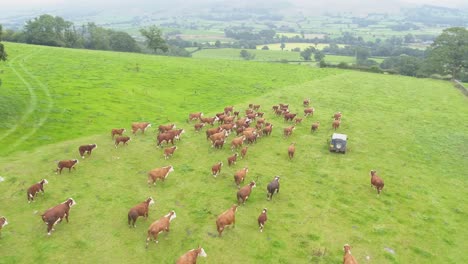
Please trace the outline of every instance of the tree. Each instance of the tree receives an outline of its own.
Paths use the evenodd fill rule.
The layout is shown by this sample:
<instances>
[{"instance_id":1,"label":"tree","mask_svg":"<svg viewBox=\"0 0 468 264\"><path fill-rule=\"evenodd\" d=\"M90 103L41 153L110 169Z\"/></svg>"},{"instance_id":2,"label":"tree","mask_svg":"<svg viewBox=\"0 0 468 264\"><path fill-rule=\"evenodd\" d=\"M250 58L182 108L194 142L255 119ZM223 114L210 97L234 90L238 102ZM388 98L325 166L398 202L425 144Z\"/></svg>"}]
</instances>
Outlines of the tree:
<instances>
[{"instance_id":1,"label":"tree","mask_svg":"<svg viewBox=\"0 0 468 264\"><path fill-rule=\"evenodd\" d=\"M252 54L250 53L246 50L241 50L240 55L240 57L244 58L246 60L250 60L255 58L255 54Z\"/></svg>"},{"instance_id":2,"label":"tree","mask_svg":"<svg viewBox=\"0 0 468 264\"><path fill-rule=\"evenodd\" d=\"M159 51L157 50L162 50L163 52L167 52L169 48L166 42L163 38L162 35L162 31L158 28L156 26L152 25L147 29L140 29L140 32L146 40L146 44L148 48L153 50L155 53Z\"/></svg>"},{"instance_id":3,"label":"tree","mask_svg":"<svg viewBox=\"0 0 468 264\"><path fill-rule=\"evenodd\" d=\"M3 44L1 43L2 37L2 25L0 25L0 61L5 61L7 60L7 56L8 56L5 49Z\"/></svg>"},{"instance_id":4,"label":"tree","mask_svg":"<svg viewBox=\"0 0 468 264\"><path fill-rule=\"evenodd\" d=\"M115 51L116 51L139 52L140 50L136 42L128 33L124 32L115 31L109 30L110 35L109 40L109 44L111 49Z\"/></svg>"},{"instance_id":5,"label":"tree","mask_svg":"<svg viewBox=\"0 0 468 264\"><path fill-rule=\"evenodd\" d=\"M437 37L431 46L427 49L428 57L426 61L429 71L441 74L451 74L453 78L458 78L462 75L466 74L468 67L468 29L461 27L454 27L443 30L442 34Z\"/></svg>"},{"instance_id":6,"label":"tree","mask_svg":"<svg viewBox=\"0 0 468 264\"><path fill-rule=\"evenodd\" d=\"M312 53L316 52L314 47L309 47L304 50L305 51L300 52L300 55L304 60L309 61L311 60Z\"/></svg>"},{"instance_id":7,"label":"tree","mask_svg":"<svg viewBox=\"0 0 468 264\"><path fill-rule=\"evenodd\" d=\"M325 56L325 55L322 51L318 50L316 50L314 54L314 57L315 61L322 61L322 60Z\"/></svg>"},{"instance_id":8,"label":"tree","mask_svg":"<svg viewBox=\"0 0 468 264\"><path fill-rule=\"evenodd\" d=\"M413 43L415 40L414 36L410 33L409 32L406 36L405 34L404 41L406 43Z\"/></svg>"},{"instance_id":9,"label":"tree","mask_svg":"<svg viewBox=\"0 0 468 264\"><path fill-rule=\"evenodd\" d=\"M262 50L269 50L269 47L266 45L262 47Z\"/></svg>"},{"instance_id":10,"label":"tree","mask_svg":"<svg viewBox=\"0 0 468 264\"><path fill-rule=\"evenodd\" d=\"M368 56L369 58L370 53L368 49L363 47L357 47L355 50L356 55L356 59L358 63L358 64L363 61L367 60Z\"/></svg>"},{"instance_id":11,"label":"tree","mask_svg":"<svg viewBox=\"0 0 468 264\"><path fill-rule=\"evenodd\" d=\"M221 43L218 39L215 43L215 47L220 48L221 47Z\"/></svg>"},{"instance_id":12,"label":"tree","mask_svg":"<svg viewBox=\"0 0 468 264\"><path fill-rule=\"evenodd\" d=\"M285 49L285 44L283 41L280 46L281 50L283 51L284 47Z\"/></svg>"}]
</instances>

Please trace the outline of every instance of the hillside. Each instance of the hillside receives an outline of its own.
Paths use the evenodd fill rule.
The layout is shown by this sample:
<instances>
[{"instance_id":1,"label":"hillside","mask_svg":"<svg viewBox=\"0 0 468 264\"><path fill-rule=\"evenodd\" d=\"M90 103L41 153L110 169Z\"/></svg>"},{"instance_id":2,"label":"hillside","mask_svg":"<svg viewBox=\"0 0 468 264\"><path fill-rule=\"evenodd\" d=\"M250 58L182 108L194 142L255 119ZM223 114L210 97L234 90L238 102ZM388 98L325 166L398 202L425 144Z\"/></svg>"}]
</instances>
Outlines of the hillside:
<instances>
[{"instance_id":1,"label":"hillside","mask_svg":"<svg viewBox=\"0 0 468 264\"><path fill-rule=\"evenodd\" d=\"M291 65L195 58L186 59L17 45L8 43L10 62L2 67L1 112L4 123L0 164L0 175L6 180L0 183L0 216L8 217L9 225L2 229L0 263L58 262L63 263L171 263L188 250L201 244L209 256L198 263L341 263L344 243L352 244L352 253L360 263L464 263L468 261L464 254L468 207L462 200L467 194L467 158L468 128L462 120L468 115L465 97L448 82ZM230 167L226 165L232 134L223 149L215 151L206 140L204 132L197 134L185 120L190 112L201 111L210 117L230 104L243 113L249 103L260 104L267 120L274 124L273 133L250 146L247 158ZM246 165L249 169L246 181L257 180L257 185L247 203L238 209L235 228L228 228L220 239L216 235L215 217L236 202L236 189L232 174ZM271 105L288 102L292 111L303 115L302 99L311 97L316 113L299 124L291 137L286 140L282 135L283 128L290 125L271 111ZM155 147L155 130L159 124L173 123L185 130L174 157L164 161L161 149ZM70 223L62 222L49 238L39 214L72 196L78 204L70 210ZM110 136L111 127L126 127L128 132L132 121L149 121L154 125L145 135L137 134L127 146L115 148ZM349 150L345 155L329 153L327 140L331 134L331 115L339 110L343 113L342 125L337 131L349 135ZM172 209L177 213L170 232L161 234L158 246L153 243L145 251L144 243L148 226ZM95 142L99 146L89 158L81 159L75 171L54 175L55 160L78 158L77 146ZM150 208L148 220L139 218L135 229L127 227L127 210L149 196L155 198L156 204ZM176 169L165 182L149 188L146 183L146 171L170 164ZM26 189L42 178L49 179L43 195L30 205L26 200ZM266 186L276 174L281 176L281 191L270 201L266 201ZM373 168L386 182L380 197L370 186L369 172ZM268 208L268 221L263 233L258 232L256 220L263 208ZM210 175L211 165L220 160L226 163L217 179ZM287 158L287 146L295 141L297 150L293 161ZM320 120L321 126L315 134L310 133L310 123Z\"/></svg>"}]
</instances>

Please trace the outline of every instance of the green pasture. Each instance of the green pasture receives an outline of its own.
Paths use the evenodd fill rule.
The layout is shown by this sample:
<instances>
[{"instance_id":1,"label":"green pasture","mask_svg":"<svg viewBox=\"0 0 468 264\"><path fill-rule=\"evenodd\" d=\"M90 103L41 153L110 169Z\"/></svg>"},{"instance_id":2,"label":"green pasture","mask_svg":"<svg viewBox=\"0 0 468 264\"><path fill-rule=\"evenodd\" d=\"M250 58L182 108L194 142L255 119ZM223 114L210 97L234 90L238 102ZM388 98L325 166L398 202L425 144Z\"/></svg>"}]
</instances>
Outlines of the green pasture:
<instances>
[{"instance_id":1,"label":"green pasture","mask_svg":"<svg viewBox=\"0 0 468 264\"><path fill-rule=\"evenodd\" d=\"M467 196L468 136L466 98L450 82L282 64L202 58L176 58L119 53L51 48L6 43L11 60L1 64L3 83L0 90L2 120L0 170L0 215L7 217L9 224L3 228L0 240L0 263L173 263L182 254L198 245L203 246L208 256L197 263L342 263L343 244L351 243L353 254L360 263L466 263L467 207L463 200ZM224 149L212 149L203 132L197 134L186 120L189 112L203 111L205 116L212 116L230 104L243 113L249 103L260 104L266 120L274 125L273 133L249 147L247 157L229 168L225 159L232 153L228 146L234 135L229 136ZM237 210L235 228L227 228L220 239L216 233L215 218L236 202L236 188L233 181L234 172L246 166L250 169L246 181L257 180L257 185L246 203ZM305 118L288 139L282 136L282 129L290 124L272 114L271 105L288 103L292 112L303 115L302 100L309 97L315 110L314 116ZM157 125L173 123L185 130L174 156L165 161L161 149L154 146ZM39 214L72 196L78 204L70 210L70 223L61 222L49 238ZM331 125L332 113L343 112L342 124L337 132L349 135L348 153L344 154L329 153L327 141L332 133ZM152 243L145 250L145 241L148 225L174 209L178 217L171 223L170 232L160 234L158 245ZM127 210L150 196L156 200L147 220L139 217L136 228L127 227ZM146 173L151 169L172 164L175 170L164 182L148 188ZM26 202L26 188L43 178L49 181L44 195L39 195L34 203ZM124 127L132 139L127 146L114 147L109 130L115 127ZM75 171L54 175L56 160L80 158ZM271 201L266 201L266 185L276 174L281 176L281 190ZM386 182L380 197L370 186L369 172L373 168ZM154 125L144 134L131 135L130 124L135 121L149 121ZM77 146L96 142L98 146L91 156L81 160ZM256 220L263 208L268 208L268 220L263 234L258 231ZM221 174L216 178L210 175L210 166L219 161L225 162ZM296 142L296 155L291 161L287 156L287 146ZM310 133L310 124L320 120L321 126L316 133Z\"/></svg>"},{"instance_id":2,"label":"green pasture","mask_svg":"<svg viewBox=\"0 0 468 264\"><path fill-rule=\"evenodd\" d=\"M300 48L301 52L302 51L309 47L313 47L317 49L321 50L324 48L329 46L329 44L323 43L319 43L316 45L313 43L285 43L285 47L282 51L290 51L295 48ZM281 43L272 43L274 44L258 45L257 44L257 49L261 49L265 46L268 46L270 51L281 51ZM345 45L340 44L339 47L344 47Z\"/></svg>"},{"instance_id":3,"label":"green pasture","mask_svg":"<svg viewBox=\"0 0 468 264\"><path fill-rule=\"evenodd\" d=\"M302 60L299 52L282 51L268 50L248 49L247 51L252 54L255 54L255 58L252 60L259 61L273 61L290 60L297 61ZM241 49L223 48L219 49L204 49L193 53L192 56L194 58L202 58L219 59L238 60L242 61L245 59L240 56Z\"/></svg>"}]
</instances>

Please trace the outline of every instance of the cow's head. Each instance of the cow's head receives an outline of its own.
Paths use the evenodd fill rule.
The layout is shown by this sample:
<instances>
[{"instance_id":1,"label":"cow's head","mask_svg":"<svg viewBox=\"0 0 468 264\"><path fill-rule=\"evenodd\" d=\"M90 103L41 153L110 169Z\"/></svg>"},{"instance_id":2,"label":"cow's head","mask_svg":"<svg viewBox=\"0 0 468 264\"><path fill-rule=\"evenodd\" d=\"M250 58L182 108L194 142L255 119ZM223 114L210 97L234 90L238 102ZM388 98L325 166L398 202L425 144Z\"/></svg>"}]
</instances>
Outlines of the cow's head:
<instances>
[{"instance_id":1,"label":"cow's head","mask_svg":"<svg viewBox=\"0 0 468 264\"><path fill-rule=\"evenodd\" d=\"M231 208L234 212L236 212L238 207L238 205L237 204L233 204Z\"/></svg>"},{"instance_id":2,"label":"cow's head","mask_svg":"<svg viewBox=\"0 0 468 264\"><path fill-rule=\"evenodd\" d=\"M344 252L347 253L351 254L351 250L350 252L351 246L349 244L345 244L343 248L344 248Z\"/></svg>"},{"instance_id":3,"label":"cow's head","mask_svg":"<svg viewBox=\"0 0 468 264\"><path fill-rule=\"evenodd\" d=\"M174 170L173 166L171 165L170 164L168 172L173 172Z\"/></svg>"},{"instance_id":4,"label":"cow's head","mask_svg":"<svg viewBox=\"0 0 468 264\"><path fill-rule=\"evenodd\" d=\"M207 257L207 255L204 249L199 246L197 250L198 252L198 256L205 257Z\"/></svg>"},{"instance_id":5,"label":"cow's head","mask_svg":"<svg viewBox=\"0 0 468 264\"><path fill-rule=\"evenodd\" d=\"M223 162L219 162L219 165L222 166L223 166Z\"/></svg>"},{"instance_id":6,"label":"cow's head","mask_svg":"<svg viewBox=\"0 0 468 264\"><path fill-rule=\"evenodd\" d=\"M275 176L274 181L275 181L279 182L280 178L280 176Z\"/></svg>"},{"instance_id":7,"label":"cow's head","mask_svg":"<svg viewBox=\"0 0 468 264\"><path fill-rule=\"evenodd\" d=\"M73 198L69 198L68 200L63 203L67 203L68 204L70 208L75 205L76 205L76 203Z\"/></svg>"},{"instance_id":8,"label":"cow's head","mask_svg":"<svg viewBox=\"0 0 468 264\"><path fill-rule=\"evenodd\" d=\"M79 162L79 160L75 159L71 161L75 164L78 164Z\"/></svg>"},{"instance_id":9,"label":"cow's head","mask_svg":"<svg viewBox=\"0 0 468 264\"><path fill-rule=\"evenodd\" d=\"M45 179L43 179L38 183L43 184L48 184L48 181Z\"/></svg>"},{"instance_id":10,"label":"cow's head","mask_svg":"<svg viewBox=\"0 0 468 264\"><path fill-rule=\"evenodd\" d=\"M145 128L143 129L145 130L150 127L151 127L151 123L147 123Z\"/></svg>"},{"instance_id":11,"label":"cow's head","mask_svg":"<svg viewBox=\"0 0 468 264\"><path fill-rule=\"evenodd\" d=\"M0 227L3 227L7 225L8 223L7 219L5 218L7 217L0 217Z\"/></svg>"},{"instance_id":12,"label":"cow's head","mask_svg":"<svg viewBox=\"0 0 468 264\"><path fill-rule=\"evenodd\" d=\"M246 173L248 172L248 168L246 167L243 168Z\"/></svg>"},{"instance_id":13,"label":"cow's head","mask_svg":"<svg viewBox=\"0 0 468 264\"><path fill-rule=\"evenodd\" d=\"M174 210L173 210L164 217L168 217L170 222L176 218L176 214Z\"/></svg>"},{"instance_id":14,"label":"cow's head","mask_svg":"<svg viewBox=\"0 0 468 264\"><path fill-rule=\"evenodd\" d=\"M370 173L371 176L373 176L377 173L376 172L375 170L371 170Z\"/></svg>"},{"instance_id":15,"label":"cow's head","mask_svg":"<svg viewBox=\"0 0 468 264\"><path fill-rule=\"evenodd\" d=\"M267 213L267 208L264 208L262 211L263 214Z\"/></svg>"},{"instance_id":16,"label":"cow's head","mask_svg":"<svg viewBox=\"0 0 468 264\"><path fill-rule=\"evenodd\" d=\"M252 187L250 188L255 188L256 186L256 185L255 181L252 181L249 185Z\"/></svg>"},{"instance_id":17,"label":"cow's head","mask_svg":"<svg viewBox=\"0 0 468 264\"><path fill-rule=\"evenodd\" d=\"M91 144L92 148L93 149L97 148L97 144Z\"/></svg>"},{"instance_id":18,"label":"cow's head","mask_svg":"<svg viewBox=\"0 0 468 264\"><path fill-rule=\"evenodd\" d=\"M154 199L151 197L150 196L147 200L148 204L151 205L155 203Z\"/></svg>"}]
</instances>

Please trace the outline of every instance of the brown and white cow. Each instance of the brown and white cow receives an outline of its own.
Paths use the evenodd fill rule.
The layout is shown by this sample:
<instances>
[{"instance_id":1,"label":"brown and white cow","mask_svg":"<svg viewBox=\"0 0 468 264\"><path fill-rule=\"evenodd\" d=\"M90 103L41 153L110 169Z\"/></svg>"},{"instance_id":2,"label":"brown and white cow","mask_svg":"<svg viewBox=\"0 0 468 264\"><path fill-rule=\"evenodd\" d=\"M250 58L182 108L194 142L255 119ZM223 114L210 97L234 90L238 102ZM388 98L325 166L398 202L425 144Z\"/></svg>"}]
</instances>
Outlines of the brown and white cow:
<instances>
[{"instance_id":1,"label":"brown and white cow","mask_svg":"<svg viewBox=\"0 0 468 264\"><path fill-rule=\"evenodd\" d=\"M313 115L315 111L316 110L312 107L310 108L308 108L304 109L304 116L306 117L310 115L310 116L314 116Z\"/></svg>"},{"instance_id":2,"label":"brown and white cow","mask_svg":"<svg viewBox=\"0 0 468 264\"><path fill-rule=\"evenodd\" d=\"M272 131L273 125L271 124L269 125L265 125L264 130L263 128L263 133L268 136L269 134L270 136Z\"/></svg>"},{"instance_id":3,"label":"brown and white cow","mask_svg":"<svg viewBox=\"0 0 468 264\"><path fill-rule=\"evenodd\" d=\"M252 181L247 185L238 190L237 195L237 200L239 205L242 203L244 206L247 199L248 199L254 187L255 189L256 185L255 181Z\"/></svg>"},{"instance_id":4,"label":"brown and white cow","mask_svg":"<svg viewBox=\"0 0 468 264\"><path fill-rule=\"evenodd\" d=\"M221 128L225 130L231 132L235 127L236 129L236 125L232 123L227 123L229 124L225 124L221 125Z\"/></svg>"},{"instance_id":5,"label":"brown and white cow","mask_svg":"<svg viewBox=\"0 0 468 264\"><path fill-rule=\"evenodd\" d=\"M338 112L333 115L334 120L341 120L342 114L341 112Z\"/></svg>"},{"instance_id":6,"label":"brown and white cow","mask_svg":"<svg viewBox=\"0 0 468 264\"><path fill-rule=\"evenodd\" d=\"M241 151L241 157L242 159L245 158L246 155L248 150L248 146L246 146L242 148Z\"/></svg>"},{"instance_id":7,"label":"brown and white cow","mask_svg":"<svg viewBox=\"0 0 468 264\"><path fill-rule=\"evenodd\" d=\"M300 124L302 122L303 118L297 118L297 116L294 120L295 125L296 124Z\"/></svg>"},{"instance_id":8,"label":"brown and white cow","mask_svg":"<svg viewBox=\"0 0 468 264\"><path fill-rule=\"evenodd\" d=\"M212 166L212 174L215 178L221 171L221 167L222 169L223 163L221 162L220 162L216 163L216 164Z\"/></svg>"},{"instance_id":9,"label":"brown and white cow","mask_svg":"<svg viewBox=\"0 0 468 264\"><path fill-rule=\"evenodd\" d=\"M93 149L97 148L97 144L90 144L86 145L82 145L79 147L79 151L80 155L83 159L85 158L84 154L88 153L89 155L90 156Z\"/></svg>"},{"instance_id":10,"label":"brown and white cow","mask_svg":"<svg viewBox=\"0 0 468 264\"><path fill-rule=\"evenodd\" d=\"M275 176L275 177L267 186L267 200L271 200L274 193L279 193L280 183L279 184L280 178L279 176Z\"/></svg>"},{"instance_id":11,"label":"brown and white cow","mask_svg":"<svg viewBox=\"0 0 468 264\"><path fill-rule=\"evenodd\" d=\"M217 140L212 144L212 148L213 147L216 149L222 149L226 140L220 139L222 140Z\"/></svg>"},{"instance_id":12,"label":"brown and white cow","mask_svg":"<svg viewBox=\"0 0 468 264\"><path fill-rule=\"evenodd\" d=\"M260 107L260 105L253 105L253 110L258 111Z\"/></svg>"},{"instance_id":13,"label":"brown and white cow","mask_svg":"<svg viewBox=\"0 0 468 264\"><path fill-rule=\"evenodd\" d=\"M126 130L125 128L115 129L116 128L112 129L111 133L112 137L113 140L114 138L114 136L117 135L122 136L122 135Z\"/></svg>"},{"instance_id":14,"label":"brown and white cow","mask_svg":"<svg viewBox=\"0 0 468 264\"><path fill-rule=\"evenodd\" d=\"M336 129L338 129L340 125L341 121L342 120L337 119L339 120L334 120L332 123L332 127L336 132Z\"/></svg>"},{"instance_id":15,"label":"brown and white cow","mask_svg":"<svg viewBox=\"0 0 468 264\"><path fill-rule=\"evenodd\" d=\"M233 112L233 108L235 107L232 106L226 106L224 109L224 113L227 114L228 114Z\"/></svg>"},{"instance_id":16,"label":"brown and white cow","mask_svg":"<svg viewBox=\"0 0 468 264\"><path fill-rule=\"evenodd\" d=\"M1 235L1 231L4 226L8 225L8 221L7 221L6 217L2 216L1 218L0 216L0 237Z\"/></svg>"},{"instance_id":17,"label":"brown and white cow","mask_svg":"<svg viewBox=\"0 0 468 264\"><path fill-rule=\"evenodd\" d=\"M62 169L64 168L68 168L70 173L72 167L75 171L76 170L75 165L79 163L79 160L75 159L71 159L73 160L63 160L59 161L57 165L56 173L56 175L58 171L61 174Z\"/></svg>"},{"instance_id":18,"label":"brown and white cow","mask_svg":"<svg viewBox=\"0 0 468 264\"><path fill-rule=\"evenodd\" d=\"M215 141L219 140L223 140L224 141L229 134L229 132L224 130L223 131L216 133L210 136L210 141L211 139L212 145L213 145Z\"/></svg>"},{"instance_id":19,"label":"brown and white cow","mask_svg":"<svg viewBox=\"0 0 468 264\"><path fill-rule=\"evenodd\" d=\"M173 147L165 148L164 151L164 158L167 159L173 156L174 153L177 148L177 146L171 146Z\"/></svg>"},{"instance_id":20,"label":"brown and white cow","mask_svg":"<svg viewBox=\"0 0 468 264\"><path fill-rule=\"evenodd\" d=\"M202 131L200 130L206 125L203 123L196 123L194 126L196 132Z\"/></svg>"},{"instance_id":21,"label":"brown and white cow","mask_svg":"<svg viewBox=\"0 0 468 264\"><path fill-rule=\"evenodd\" d=\"M167 133L172 134L176 140L180 140L181 136L181 135L185 133L185 130L183 129L172 129L174 130L170 130L165 133Z\"/></svg>"},{"instance_id":22,"label":"brown and white cow","mask_svg":"<svg viewBox=\"0 0 468 264\"><path fill-rule=\"evenodd\" d=\"M42 179L40 182L36 183L29 187L27 191L27 195L28 203L33 202L38 192L42 192L43 195L44 193L44 185L49 183L48 182L46 179Z\"/></svg>"},{"instance_id":23,"label":"brown and white cow","mask_svg":"<svg viewBox=\"0 0 468 264\"><path fill-rule=\"evenodd\" d=\"M147 248L150 240L153 239L156 243L160 242L157 239L159 234L164 231L169 233L170 222L174 220L176 218L176 214L175 211L171 211L171 212L151 224L147 232L146 244L146 248Z\"/></svg>"},{"instance_id":24,"label":"brown and white cow","mask_svg":"<svg viewBox=\"0 0 468 264\"><path fill-rule=\"evenodd\" d=\"M144 201L137 205L131 208L128 213L128 225L131 227L137 228L135 224L138 217L141 216L145 217L146 220L148 217L149 208L153 203L154 205L154 200L151 196Z\"/></svg>"},{"instance_id":25,"label":"brown and white cow","mask_svg":"<svg viewBox=\"0 0 468 264\"><path fill-rule=\"evenodd\" d=\"M218 232L220 237L221 237L221 235L226 226L229 225L233 224L234 227L235 225L235 214L237 210L238 205L237 204L233 204L231 208L219 215L216 221L217 229Z\"/></svg>"},{"instance_id":26,"label":"brown and white cow","mask_svg":"<svg viewBox=\"0 0 468 264\"><path fill-rule=\"evenodd\" d=\"M169 124L167 125L161 125L158 127L158 131L159 133L163 133L176 128L176 125L174 124Z\"/></svg>"},{"instance_id":27,"label":"brown and white cow","mask_svg":"<svg viewBox=\"0 0 468 264\"><path fill-rule=\"evenodd\" d=\"M358 263L354 257L351 253L351 246L347 244L345 244L343 250L344 248L343 264L358 264Z\"/></svg>"},{"instance_id":28,"label":"brown and white cow","mask_svg":"<svg viewBox=\"0 0 468 264\"><path fill-rule=\"evenodd\" d=\"M177 139L178 135L177 137L174 133L166 132L165 133L161 133L157 135L157 147L161 147L162 143L165 142L167 143L165 144L169 144L169 141L173 146L174 144L174 139Z\"/></svg>"},{"instance_id":29,"label":"brown and white cow","mask_svg":"<svg viewBox=\"0 0 468 264\"><path fill-rule=\"evenodd\" d=\"M195 113L190 113L189 116L188 121L196 120L203 116L203 113L202 112L199 112Z\"/></svg>"},{"instance_id":30,"label":"brown and white cow","mask_svg":"<svg viewBox=\"0 0 468 264\"><path fill-rule=\"evenodd\" d=\"M214 122L218 121L219 118L215 116L216 117L210 117L212 118L208 117L209 118L200 117L200 121L203 123L210 124L212 127L214 124Z\"/></svg>"},{"instance_id":31,"label":"brown and white cow","mask_svg":"<svg viewBox=\"0 0 468 264\"><path fill-rule=\"evenodd\" d=\"M313 132L317 131L320 125L320 122L318 121L316 122L314 122L311 127L311 131Z\"/></svg>"},{"instance_id":32,"label":"brown and white cow","mask_svg":"<svg viewBox=\"0 0 468 264\"><path fill-rule=\"evenodd\" d=\"M375 187L379 195L384 186L384 182L377 174L375 170L371 170L370 172L371 178L371 187Z\"/></svg>"},{"instance_id":33,"label":"brown and white cow","mask_svg":"<svg viewBox=\"0 0 468 264\"><path fill-rule=\"evenodd\" d=\"M117 138L116 136L115 143L115 147L116 149L121 142L122 142L123 145L128 145L128 142L131 141L131 138L127 136L118 136Z\"/></svg>"},{"instance_id":34,"label":"brown and white cow","mask_svg":"<svg viewBox=\"0 0 468 264\"><path fill-rule=\"evenodd\" d=\"M237 137L232 140L231 145L231 150L237 149L237 148L242 146L244 141L245 141L245 136L239 136L241 137Z\"/></svg>"},{"instance_id":35,"label":"brown and white cow","mask_svg":"<svg viewBox=\"0 0 468 264\"><path fill-rule=\"evenodd\" d=\"M236 184L238 188L240 188L240 184L242 181L243 183L248 172L248 168L246 167L245 167L235 173L234 175L234 179Z\"/></svg>"},{"instance_id":36,"label":"brown and white cow","mask_svg":"<svg viewBox=\"0 0 468 264\"><path fill-rule=\"evenodd\" d=\"M210 137L212 135L220 132L224 130L220 127L215 127L217 128L211 128L207 129L205 133L206 133L206 139L208 140Z\"/></svg>"},{"instance_id":37,"label":"brown and white cow","mask_svg":"<svg viewBox=\"0 0 468 264\"><path fill-rule=\"evenodd\" d=\"M75 205L76 205L76 203L71 197L64 202L47 210L41 215L42 219L47 226L47 231L49 236L54 229L54 226L58 223L59 223L65 218L68 224L69 220L68 218L69 216L70 208Z\"/></svg>"},{"instance_id":38,"label":"brown and white cow","mask_svg":"<svg viewBox=\"0 0 468 264\"><path fill-rule=\"evenodd\" d=\"M148 122L135 122L133 123L132 124L132 133L135 134L136 134L137 131L140 130L142 131L142 134L144 134L145 130L150 127L151 127L151 124Z\"/></svg>"},{"instance_id":39,"label":"brown and white cow","mask_svg":"<svg viewBox=\"0 0 468 264\"><path fill-rule=\"evenodd\" d=\"M264 208L258 218L258 223L260 231L261 232L263 232L263 229L265 224L267 220L267 208Z\"/></svg>"},{"instance_id":40,"label":"brown and white cow","mask_svg":"<svg viewBox=\"0 0 468 264\"><path fill-rule=\"evenodd\" d=\"M293 120L296 116L298 114L290 113L285 113L284 116L284 120L287 121L293 121Z\"/></svg>"},{"instance_id":41,"label":"brown and white cow","mask_svg":"<svg viewBox=\"0 0 468 264\"><path fill-rule=\"evenodd\" d=\"M148 172L148 182L147 180L148 185L153 184L155 185L158 179L164 182L164 181L167 177L169 174L169 173L174 171L174 169L172 165L168 166L159 168L156 168Z\"/></svg>"},{"instance_id":42,"label":"brown and white cow","mask_svg":"<svg viewBox=\"0 0 468 264\"><path fill-rule=\"evenodd\" d=\"M295 143L293 142L288 148L288 155L289 159L292 159L294 157L295 151Z\"/></svg>"},{"instance_id":43,"label":"brown and white cow","mask_svg":"<svg viewBox=\"0 0 468 264\"><path fill-rule=\"evenodd\" d=\"M310 102L310 98L306 98L308 99L304 99L303 102L303 106L305 107L309 106Z\"/></svg>"},{"instance_id":44,"label":"brown and white cow","mask_svg":"<svg viewBox=\"0 0 468 264\"><path fill-rule=\"evenodd\" d=\"M289 137L292 133L295 128L295 126L292 126L284 128L283 132L285 137Z\"/></svg>"},{"instance_id":45,"label":"brown and white cow","mask_svg":"<svg viewBox=\"0 0 468 264\"><path fill-rule=\"evenodd\" d=\"M199 246L198 247L197 249L193 249L187 252L179 258L176 262L176 264L196 264L198 255L199 256L202 257L207 257L207 255L204 249Z\"/></svg>"},{"instance_id":46,"label":"brown and white cow","mask_svg":"<svg viewBox=\"0 0 468 264\"><path fill-rule=\"evenodd\" d=\"M233 154L232 156L230 156L227 158L228 162L228 166L230 166L236 164L238 153Z\"/></svg>"}]
</instances>

